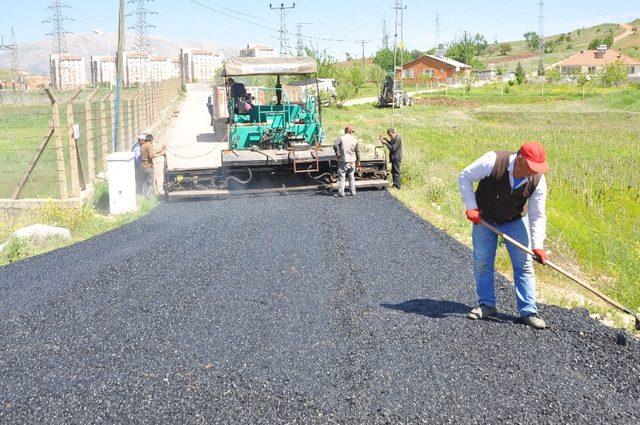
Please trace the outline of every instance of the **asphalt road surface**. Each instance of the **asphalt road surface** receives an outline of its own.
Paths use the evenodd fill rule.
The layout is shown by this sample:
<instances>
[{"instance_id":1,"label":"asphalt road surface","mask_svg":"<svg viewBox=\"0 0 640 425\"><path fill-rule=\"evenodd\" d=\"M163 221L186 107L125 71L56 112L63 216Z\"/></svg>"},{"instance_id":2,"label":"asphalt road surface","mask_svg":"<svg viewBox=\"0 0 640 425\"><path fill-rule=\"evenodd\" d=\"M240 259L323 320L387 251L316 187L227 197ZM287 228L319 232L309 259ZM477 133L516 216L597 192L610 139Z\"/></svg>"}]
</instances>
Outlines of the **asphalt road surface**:
<instances>
[{"instance_id":1,"label":"asphalt road surface","mask_svg":"<svg viewBox=\"0 0 640 425\"><path fill-rule=\"evenodd\" d=\"M513 322L515 312L512 289L503 278L498 286L501 313L496 320L473 322L464 317L475 301L469 250L409 212L385 192L369 192L342 199L310 194L163 204L141 220L92 240L0 269L0 423L166 423L413 423L417 422L610 423L640 423L640 343L619 337L617 332L590 320L585 311L542 306L542 315L553 328L541 332Z\"/></svg>"}]
</instances>

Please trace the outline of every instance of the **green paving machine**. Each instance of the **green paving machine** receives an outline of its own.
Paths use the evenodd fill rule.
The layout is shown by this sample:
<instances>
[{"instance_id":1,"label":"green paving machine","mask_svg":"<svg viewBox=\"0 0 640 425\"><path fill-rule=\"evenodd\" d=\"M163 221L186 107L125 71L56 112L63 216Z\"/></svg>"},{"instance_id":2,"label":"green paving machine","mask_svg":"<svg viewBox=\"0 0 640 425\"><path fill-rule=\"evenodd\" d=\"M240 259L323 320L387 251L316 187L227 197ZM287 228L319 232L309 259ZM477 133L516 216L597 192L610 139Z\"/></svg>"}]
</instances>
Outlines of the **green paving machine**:
<instances>
[{"instance_id":1,"label":"green paving machine","mask_svg":"<svg viewBox=\"0 0 640 425\"><path fill-rule=\"evenodd\" d=\"M332 144L325 144L326 136L323 131L316 62L310 57L280 57L276 58L233 58L226 61L222 74L225 80L225 87L217 87L213 97L215 101L214 131L218 140L227 144L221 151L220 165L209 168L166 170L164 188L169 197L176 196L194 197L247 192L280 191L291 191L321 189L331 190L337 187L337 163ZM385 151L380 147L369 149L361 148L361 161L356 173L356 186L360 188L387 188L387 165ZM251 76L275 76L275 87L246 87L235 80ZM281 84L283 76L296 76L310 83L306 85L296 85L295 90ZM339 135L334 134L331 141Z\"/></svg>"}]
</instances>

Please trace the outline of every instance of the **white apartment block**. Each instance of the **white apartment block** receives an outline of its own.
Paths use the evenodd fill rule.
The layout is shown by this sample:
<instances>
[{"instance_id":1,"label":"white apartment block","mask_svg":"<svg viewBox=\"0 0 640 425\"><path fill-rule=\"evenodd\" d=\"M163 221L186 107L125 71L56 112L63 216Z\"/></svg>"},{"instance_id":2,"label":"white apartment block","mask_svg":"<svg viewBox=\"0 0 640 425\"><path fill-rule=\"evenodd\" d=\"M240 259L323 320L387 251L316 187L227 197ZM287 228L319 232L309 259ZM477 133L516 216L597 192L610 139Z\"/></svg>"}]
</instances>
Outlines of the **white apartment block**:
<instances>
[{"instance_id":1,"label":"white apartment block","mask_svg":"<svg viewBox=\"0 0 640 425\"><path fill-rule=\"evenodd\" d=\"M278 56L275 49L271 47L262 45L252 45L254 46L247 45L246 49L242 49L240 52L240 57L257 57L255 58L264 57L274 57Z\"/></svg>"},{"instance_id":2,"label":"white apartment block","mask_svg":"<svg viewBox=\"0 0 640 425\"><path fill-rule=\"evenodd\" d=\"M137 84L145 84L151 81L151 61L149 56L140 52L125 52L125 59L124 63L125 67L125 73L124 84L128 87L134 86Z\"/></svg>"},{"instance_id":3,"label":"white apartment block","mask_svg":"<svg viewBox=\"0 0 640 425\"><path fill-rule=\"evenodd\" d=\"M84 87L86 83L85 62L83 58L68 54L64 54L60 55L56 54L50 54L50 64L51 86L61 90L66 90Z\"/></svg>"},{"instance_id":4,"label":"white apartment block","mask_svg":"<svg viewBox=\"0 0 640 425\"><path fill-rule=\"evenodd\" d=\"M220 53L204 49L181 49L180 56L180 63L182 67L182 74L185 82L213 81L216 75L223 65L224 59L224 55Z\"/></svg>"},{"instance_id":5,"label":"white apartment block","mask_svg":"<svg viewBox=\"0 0 640 425\"><path fill-rule=\"evenodd\" d=\"M175 63L176 59L173 59L166 56L152 56L150 60L151 72L151 77L152 81L162 81L170 79L175 77Z\"/></svg>"},{"instance_id":6,"label":"white apartment block","mask_svg":"<svg viewBox=\"0 0 640 425\"><path fill-rule=\"evenodd\" d=\"M116 79L116 59L112 56L91 56L90 60L91 80L94 85L105 84L115 85Z\"/></svg>"}]
</instances>

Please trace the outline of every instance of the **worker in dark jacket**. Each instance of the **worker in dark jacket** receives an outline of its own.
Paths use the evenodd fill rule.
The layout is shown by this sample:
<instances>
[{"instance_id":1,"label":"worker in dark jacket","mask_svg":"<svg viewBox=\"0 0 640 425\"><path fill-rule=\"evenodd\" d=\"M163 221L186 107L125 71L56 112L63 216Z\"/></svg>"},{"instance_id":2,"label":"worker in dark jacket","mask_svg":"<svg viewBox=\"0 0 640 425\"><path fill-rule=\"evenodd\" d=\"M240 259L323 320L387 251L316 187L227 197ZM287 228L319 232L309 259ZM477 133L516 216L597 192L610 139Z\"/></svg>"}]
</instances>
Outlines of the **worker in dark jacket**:
<instances>
[{"instance_id":1,"label":"worker in dark jacket","mask_svg":"<svg viewBox=\"0 0 640 425\"><path fill-rule=\"evenodd\" d=\"M401 187L401 174L402 148L402 135L398 134L394 128L388 128L387 133L390 139L383 138L382 134L379 137L380 142L386 146L389 150L391 166L392 165L393 187L400 189Z\"/></svg>"},{"instance_id":2,"label":"worker in dark jacket","mask_svg":"<svg viewBox=\"0 0 640 425\"><path fill-rule=\"evenodd\" d=\"M525 246L532 248L537 262L544 264L548 258L543 246L546 235L546 207L547 187L545 178L543 174L549 170L544 147L536 142L530 142L523 145L517 153L501 151L489 152L472 163L461 172L458 179L459 189L466 207L466 217L473 222L472 234L474 261L474 272L479 305L470 311L468 317L475 320L493 316L497 313L494 285L494 266L497 247L497 235L481 224L482 219ZM532 257L507 241L506 246L513 266L516 300L522 322L536 329L544 329L547 324L539 317L536 304L535 279ZM474 182L479 182L474 194ZM528 213L524 212L528 203Z\"/></svg>"}]
</instances>

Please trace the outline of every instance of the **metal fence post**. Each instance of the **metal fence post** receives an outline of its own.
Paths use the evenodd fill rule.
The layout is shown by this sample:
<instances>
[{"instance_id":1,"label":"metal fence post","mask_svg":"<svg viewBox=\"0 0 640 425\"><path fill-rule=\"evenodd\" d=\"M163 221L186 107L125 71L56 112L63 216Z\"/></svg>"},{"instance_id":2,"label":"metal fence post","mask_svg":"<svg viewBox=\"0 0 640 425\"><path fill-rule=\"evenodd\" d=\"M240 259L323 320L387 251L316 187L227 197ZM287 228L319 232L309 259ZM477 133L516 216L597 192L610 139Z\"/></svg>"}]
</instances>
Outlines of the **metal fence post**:
<instances>
[{"instance_id":1,"label":"metal fence post","mask_svg":"<svg viewBox=\"0 0 640 425\"><path fill-rule=\"evenodd\" d=\"M61 199L68 199L68 194L66 176L66 171L62 138L60 122L60 115L58 103L52 92L47 87L46 93L51 102L52 110L52 117L56 150L56 156L58 172L58 180L60 196Z\"/></svg>"}]
</instances>

